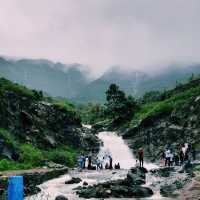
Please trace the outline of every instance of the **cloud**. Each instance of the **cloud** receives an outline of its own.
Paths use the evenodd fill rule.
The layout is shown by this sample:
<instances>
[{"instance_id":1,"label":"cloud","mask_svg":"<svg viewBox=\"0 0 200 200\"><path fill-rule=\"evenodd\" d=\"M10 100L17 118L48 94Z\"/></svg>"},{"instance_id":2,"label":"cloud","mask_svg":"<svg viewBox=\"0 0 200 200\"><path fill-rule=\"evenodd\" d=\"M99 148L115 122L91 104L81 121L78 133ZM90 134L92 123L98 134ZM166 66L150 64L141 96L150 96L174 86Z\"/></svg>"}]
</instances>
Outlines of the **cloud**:
<instances>
[{"instance_id":1,"label":"cloud","mask_svg":"<svg viewBox=\"0 0 200 200\"><path fill-rule=\"evenodd\" d=\"M51 0L1 0L0 15L0 54L11 56L38 58L44 58L67 63L81 63L89 66L94 72L99 73L114 65L121 65L128 69L150 70L170 62L200 62L200 39L199 41L200 30L199 22L200 16L200 0L173 0L168 1L156 0L59 0L55 1Z\"/></svg>"}]
</instances>

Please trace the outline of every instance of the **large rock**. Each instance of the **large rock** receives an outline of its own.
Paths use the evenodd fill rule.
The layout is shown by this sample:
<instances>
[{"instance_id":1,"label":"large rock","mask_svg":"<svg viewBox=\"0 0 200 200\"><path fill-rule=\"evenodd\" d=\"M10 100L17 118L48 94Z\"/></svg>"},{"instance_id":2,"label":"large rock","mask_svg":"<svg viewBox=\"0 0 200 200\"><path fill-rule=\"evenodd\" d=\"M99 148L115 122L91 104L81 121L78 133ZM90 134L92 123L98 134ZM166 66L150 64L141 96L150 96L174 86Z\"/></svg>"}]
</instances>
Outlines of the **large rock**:
<instances>
[{"instance_id":1,"label":"large rock","mask_svg":"<svg viewBox=\"0 0 200 200\"><path fill-rule=\"evenodd\" d=\"M76 177L72 177L71 179L65 182L65 184L77 184L81 182L82 180L80 178Z\"/></svg>"},{"instance_id":2,"label":"large rock","mask_svg":"<svg viewBox=\"0 0 200 200\"><path fill-rule=\"evenodd\" d=\"M127 176L126 181L127 181L129 185L140 185L145 184L146 175L144 175L148 172L147 171L145 168L135 167L133 168L131 168L128 173Z\"/></svg>"},{"instance_id":3,"label":"large rock","mask_svg":"<svg viewBox=\"0 0 200 200\"><path fill-rule=\"evenodd\" d=\"M137 168L132 168L128 173L126 178L123 180L115 180L98 184L93 186L83 187L76 188L78 189L77 194L81 197L89 199L90 198L108 198L112 197L119 198L131 198L135 197L139 198L150 197L153 193L153 191L149 188L140 186L145 183L145 174L147 170L143 168L139 168L135 167Z\"/></svg>"},{"instance_id":4,"label":"large rock","mask_svg":"<svg viewBox=\"0 0 200 200\"><path fill-rule=\"evenodd\" d=\"M68 198L62 195L60 195L56 197L55 200L68 200Z\"/></svg>"},{"instance_id":5,"label":"large rock","mask_svg":"<svg viewBox=\"0 0 200 200\"><path fill-rule=\"evenodd\" d=\"M119 198L134 198L132 197L141 198L149 197L153 195L153 191L149 188L140 186L134 186L120 185L116 184L112 185L112 183L111 183L109 188L105 188L103 184L96 185L94 186L90 186L86 188L80 188L80 190L76 192L79 196L80 197L88 199L91 198L108 198L112 197Z\"/></svg>"},{"instance_id":6,"label":"large rock","mask_svg":"<svg viewBox=\"0 0 200 200\"><path fill-rule=\"evenodd\" d=\"M134 174L130 172L128 172L127 176L127 180L128 184L133 185L140 185L145 184L145 176L142 174Z\"/></svg>"},{"instance_id":7,"label":"large rock","mask_svg":"<svg viewBox=\"0 0 200 200\"><path fill-rule=\"evenodd\" d=\"M176 186L172 184L173 185L165 185L161 186L160 190L160 194L165 197L176 197L177 195L178 194L174 193L176 190Z\"/></svg>"},{"instance_id":8,"label":"large rock","mask_svg":"<svg viewBox=\"0 0 200 200\"><path fill-rule=\"evenodd\" d=\"M154 169L150 171L151 173L157 176L164 177L168 177L172 174L171 173L175 171L173 167L163 167L165 168Z\"/></svg>"},{"instance_id":9,"label":"large rock","mask_svg":"<svg viewBox=\"0 0 200 200\"><path fill-rule=\"evenodd\" d=\"M131 188L130 192L131 192L133 197L140 198L145 198L149 197L153 195L153 193L152 189L151 189L147 187L146 187L136 186L138 187Z\"/></svg>"},{"instance_id":10,"label":"large rock","mask_svg":"<svg viewBox=\"0 0 200 200\"><path fill-rule=\"evenodd\" d=\"M96 188L92 186L88 186L90 187L84 188L85 187L81 188L78 192L77 190L77 193L79 196L80 197L88 199L91 198L95 198L96 196Z\"/></svg>"}]
</instances>

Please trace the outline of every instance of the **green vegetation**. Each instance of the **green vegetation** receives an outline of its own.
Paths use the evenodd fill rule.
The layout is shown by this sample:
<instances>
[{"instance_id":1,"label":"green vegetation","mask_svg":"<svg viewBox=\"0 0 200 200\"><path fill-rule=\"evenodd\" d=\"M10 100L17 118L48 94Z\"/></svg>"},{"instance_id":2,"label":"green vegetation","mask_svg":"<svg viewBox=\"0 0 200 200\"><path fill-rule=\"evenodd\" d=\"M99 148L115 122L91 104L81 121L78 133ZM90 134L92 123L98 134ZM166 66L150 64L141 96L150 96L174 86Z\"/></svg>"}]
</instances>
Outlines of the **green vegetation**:
<instances>
[{"instance_id":1,"label":"green vegetation","mask_svg":"<svg viewBox=\"0 0 200 200\"><path fill-rule=\"evenodd\" d=\"M0 106L1 120L7 117L7 113L11 114L17 118L14 120L13 125L11 122L11 130L17 127L17 130L13 132L9 132L10 127L5 119L5 123L1 123L0 130L0 171L9 170L28 169L38 167L42 167L46 162L51 161L71 167L75 165L78 152L79 151L67 145L56 149L49 149L49 147L44 145L43 147L38 148L38 146L30 143L26 144L22 144L22 142L26 136L26 132L24 132L24 127L20 127L21 120L20 116L21 110L20 106L21 99L25 99L27 101L27 105L24 105L23 109L27 109L26 112L31 116L30 120L34 120L35 115L37 118L37 113L32 113L33 111L28 109L29 103L34 104L38 101L42 101L43 103L53 107L56 113L63 114L62 119L67 119L69 124L81 124L81 120L73 104L72 104L65 99L55 99L48 96L47 94L45 97L41 91L32 90L3 78L0 78ZM16 105L11 108L13 101L15 104L15 99L11 99L13 94L16 94L17 100ZM11 97L7 95L6 93L11 94ZM44 121L47 119L41 119ZM9 117L8 121L11 120ZM12 100L10 102L7 100Z\"/></svg>"},{"instance_id":2,"label":"green vegetation","mask_svg":"<svg viewBox=\"0 0 200 200\"><path fill-rule=\"evenodd\" d=\"M15 170L31 169L32 168L31 164L27 163L20 163L10 160L6 159L2 159L1 161L0 159L0 171Z\"/></svg>"},{"instance_id":3,"label":"green vegetation","mask_svg":"<svg viewBox=\"0 0 200 200\"><path fill-rule=\"evenodd\" d=\"M195 171L199 171L200 173L200 165L196 165L198 166L195 166L193 170Z\"/></svg>"},{"instance_id":4,"label":"green vegetation","mask_svg":"<svg viewBox=\"0 0 200 200\"><path fill-rule=\"evenodd\" d=\"M13 135L9 132L4 129L0 128L0 138L4 140L4 142L8 147L13 148L17 148L18 145Z\"/></svg>"},{"instance_id":5,"label":"green vegetation","mask_svg":"<svg viewBox=\"0 0 200 200\"><path fill-rule=\"evenodd\" d=\"M17 161L10 160L7 158L3 158L0 162L0 171L11 170L17 170L34 168L43 166L45 160L46 161L51 161L56 163L65 165L71 167L75 166L78 153L78 151L73 148L68 146L64 146L56 149L52 149L48 151L42 150L30 144L21 144L15 140L15 138L7 131L3 129L0 129L0 138L4 140L4 141L8 147L14 150L19 154L19 159L18 157Z\"/></svg>"},{"instance_id":6,"label":"green vegetation","mask_svg":"<svg viewBox=\"0 0 200 200\"><path fill-rule=\"evenodd\" d=\"M114 84L111 84L109 88L106 92L106 101L107 99L106 108L106 114L110 117L116 122L121 122L130 119L134 114L137 108L137 103L134 98L130 96L126 97L125 93L121 90L120 90L118 86Z\"/></svg>"},{"instance_id":7,"label":"green vegetation","mask_svg":"<svg viewBox=\"0 0 200 200\"><path fill-rule=\"evenodd\" d=\"M112 83L106 93L107 98L107 102L105 106L89 104L82 114L82 118L86 119L86 121L93 123L98 123L105 120L111 119L110 122L120 119L124 123L119 126L128 127L137 127L144 119L151 118L169 114L173 110L179 111L179 110L183 109L186 104L189 103L191 98L194 98L200 95L200 78L193 79L195 78L191 78L187 84L179 84L175 89L161 92L155 91L147 92L141 99L135 100L132 96L127 97L123 91L119 89L117 85L113 84Z\"/></svg>"},{"instance_id":8,"label":"green vegetation","mask_svg":"<svg viewBox=\"0 0 200 200\"><path fill-rule=\"evenodd\" d=\"M197 86L194 86L182 91L182 89L176 89L176 94L172 89L171 93L173 94L170 94L170 91L163 92L161 95L163 96L168 96L163 100L154 101L143 104L141 104L139 109L138 110L135 114L130 123L129 126L132 127L139 125L141 121L142 121L146 118L157 116L164 114L170 113L173 109L179 110L182 109L184 104L187 103L190 98L193 98L199 95L200 95L200 85L195 85ZM169 94L165 95L165 93L167 93ZM159 98L162 99L162 97Z\"/></svg>"},{"instance_id":9,"label":"green vegetation","mask_svg":"<svg viewBox=\"0 0 200 200\"><path fill-rule=\"evenodd\" d=\"M59 164L63 164L67 166L72 167L76 164L77 154L78 156L78 151L73 149L73 148L65 146L61 147L47 152L44 152L45 159L46 157L48 161L49 160Z\"/></svg>"},{"instance_id":10,"label":"green vegetation","mask_svg":"<svg viewBox=\"0 0 200 200\"><path fill-rule=\"evenodd\" d=\"M54 106L61 110L70 111L75 111L75 109L74 105L67 101L68 100L63 101L59 101L55 100L53 103Z\"/></svg>"},{"instance_id":11,"label":"green vegetation","mask_svg":"<svg viewBox=\"0 0 200 200\"><path fill-rule=\"evenodd\" d=\"M42 160L43 162L44 158L43 154L41 150L29 144L22 144L24 145L20 145L20 155L19 162L24 163L28 163L33 167L41 166L42 164Z\"/></svg>"},{"instance_id":12,"label":"green vegetation","mask_svg":"<svg viewBox=\"0 0 200 200\"><path fill-rule=\"evenodd\" d=\"M4 91L9 91L10 93L10 91L20 94L22 96L29 97L27 98L32 98L34 100L41 100L43 98L43 94L42 91L31 90L27 88L24 86L20 85L16 83L14 83L4 78L0 78L0 96L1 96L6 92Z\"/></svg>"},{"instance_id":13,"label":"green vegetation","mask_svg":"<svg viewBox=\"0 0 200 200\"><path fill-rule=\"evenodd\" d=\"M82 121L85 124L93 124L103 120L106 118L105 110L105 106L100 105L102 104L89 103L86 105L80 105L78 106L78 110L79 110Z\"/></svg>"}]
</instances>

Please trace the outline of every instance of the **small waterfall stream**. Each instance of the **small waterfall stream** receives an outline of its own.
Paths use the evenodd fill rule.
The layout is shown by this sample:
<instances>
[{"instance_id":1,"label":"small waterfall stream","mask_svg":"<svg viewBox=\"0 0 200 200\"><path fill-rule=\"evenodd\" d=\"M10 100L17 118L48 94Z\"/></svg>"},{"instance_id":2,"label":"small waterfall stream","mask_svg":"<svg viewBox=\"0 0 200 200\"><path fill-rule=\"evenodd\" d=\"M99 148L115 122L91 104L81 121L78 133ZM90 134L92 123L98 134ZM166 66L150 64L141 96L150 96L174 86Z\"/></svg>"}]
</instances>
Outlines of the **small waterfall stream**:
<instances>
[{"instance_id":1,"label":"small waterfall stream","mask_svg":"<svg viewBox=\"0 0 200 200\"><path fill-rule=\"evenodd\" d=\"M75 193L73 189L78 186L82 186L83 183L70 185L65 185L65 181L70 179L72 177L80 177L82 180L88 182L90 185L111 180L121 179L125 178L127 173L130 168L135 166L136 160L128 146L123 139L114 132L100 132L98 136L103 141L103 145L99 153L99 157L101 157L107 153L112 156L113 160L113 164L120 162L121 170L116 170L114 175L112 170L107 170L97 171L85 170L80 172L76 169L71 171L67 174L58 178L46 182L39 186L42 191L40 194L27 198L27 200L34 200L38 199L43 200L55 200L55 197L59 195L63 195L67 197L71 200L76 200L81 199ZM149 169L157 167L156 165L144 163L144 166Z\"/></svg>"}]
</instances>

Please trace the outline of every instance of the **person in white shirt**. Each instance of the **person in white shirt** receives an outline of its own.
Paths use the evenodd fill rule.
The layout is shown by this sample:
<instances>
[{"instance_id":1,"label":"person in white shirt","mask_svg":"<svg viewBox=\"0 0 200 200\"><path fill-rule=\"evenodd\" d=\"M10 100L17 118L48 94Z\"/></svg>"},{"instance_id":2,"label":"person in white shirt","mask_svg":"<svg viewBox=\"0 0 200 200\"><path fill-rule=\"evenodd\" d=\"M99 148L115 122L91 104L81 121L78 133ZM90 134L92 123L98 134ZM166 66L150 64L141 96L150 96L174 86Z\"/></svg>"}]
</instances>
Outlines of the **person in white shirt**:
<instances>
[{"instance_id":1,"label":"person in white shirt","mask_svg":"<svg viewBox=\"0 0 200 200\"><path fill-rule=\"evenodd\" d=\"M165 152L165 166L168 166L166 165L170 166L170 156L171 152L170 149L167 149Z\"/></svg>"}]
</instances>

